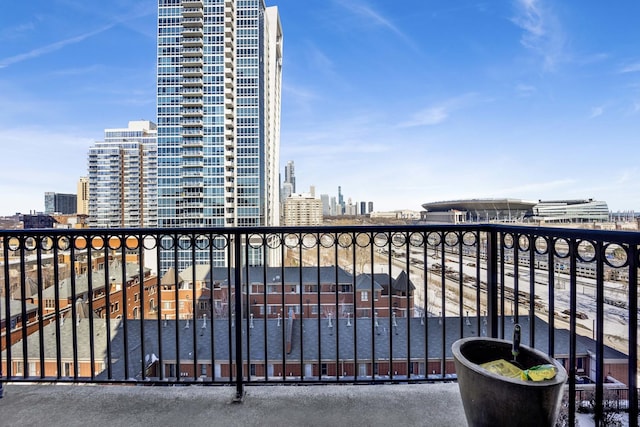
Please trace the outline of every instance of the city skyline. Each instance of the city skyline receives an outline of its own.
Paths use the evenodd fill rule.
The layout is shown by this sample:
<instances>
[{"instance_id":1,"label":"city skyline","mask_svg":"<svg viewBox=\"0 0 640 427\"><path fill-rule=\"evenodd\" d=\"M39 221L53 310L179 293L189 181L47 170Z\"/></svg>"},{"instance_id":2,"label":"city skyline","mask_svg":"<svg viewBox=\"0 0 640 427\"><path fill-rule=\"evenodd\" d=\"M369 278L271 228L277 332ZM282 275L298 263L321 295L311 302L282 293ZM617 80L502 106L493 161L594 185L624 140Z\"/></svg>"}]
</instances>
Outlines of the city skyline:
<instances>
[{"instance_id":1,"label":"city skyline","mask_svg":"<svg viewBox=\"0 0 640 427\"><path fill-rule=\"evenodd\" d=\"M318 194L335 194L338 185L355 200L374 200L377 210L416 209L428 201L489 197L510 197L533 200L592 198L606 201L612 210L640 210L640 170L637 166L640 105L640 52L634 42L640 34L634 19L640 6L628 0L615 9L593 2L578 5L536 0L487 3L404 1L401 8L383 1L334 0L310 5L294 0L267 1L267 6L277 6L285 31L280 172L288 160L296 161L298 188L316 186ZM102 131L138 119L157 121L155 72L157 1L109 1L97 8L77 0L38 1L9 3L0 19L0 112L0 138L5 166L1 173L2 215L43 209L44 192L74 193L79 176L86 175L88 147L101 139Z\"/></svg>"}]
</instances>

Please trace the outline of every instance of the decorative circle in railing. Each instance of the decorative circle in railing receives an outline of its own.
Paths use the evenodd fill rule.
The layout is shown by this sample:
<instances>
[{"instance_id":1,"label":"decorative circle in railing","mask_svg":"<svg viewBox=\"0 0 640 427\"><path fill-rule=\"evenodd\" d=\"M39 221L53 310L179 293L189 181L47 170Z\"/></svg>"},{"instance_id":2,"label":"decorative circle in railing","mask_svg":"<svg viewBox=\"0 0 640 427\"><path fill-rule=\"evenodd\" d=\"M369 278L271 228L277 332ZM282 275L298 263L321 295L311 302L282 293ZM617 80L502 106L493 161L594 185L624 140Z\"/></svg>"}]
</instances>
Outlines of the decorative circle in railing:
<instances>
[{"instance_id":1,"label":"decorative circle in railing","mask_svg":"<svg viewBox=\"0 0 640 427\"><path fill-rule=\"evenodd\" d=\"M518 246L519 250L526 252L529 251L531 245L530 244L530 237L526 235L520 235L518 239Z\"/></svg>"},{"instance_id":2,"label":"decorative circle in railing","mask_svg":"<svg viewBox=\"0 0 640 427\"><path fill-rule=\"evenodd\" d=\"M178 248L181 249L185 250L187 249L191 249L192 245L191 239L189 236L181 235L182 236L178 236Z\"/></svg>"},{"instance_id":3,"label":"decorative circle in railing","mask_svg":"<svg viewBox=\"0 0 640 427\"><path fill-rule=\"evenodd\" d=\"M302 238L302 247L306 249L310 249L316 247L317 243L317 239L315 235L316 234L309 233L305 233L307 234L302 235L301 240Z\"/></svg>"},{"instance_id":4,"label":"decorative circle in railing","mask_svg":"<svg viewBox=\"0 0 640 427\"><path fill-rule=\"evenodd\" d=\"M374 245L381 248L387 246L389 242L389 238L388 234L380 232L377 232L373 237Z\"/></svg>"},{"instance_id":5,"label":"decorative circle in railing","mask_svg":"<svg viewBox=\"0 0 640 427\"><path fill-rule=\"evenodd\" d=\"M140 248L140 242L138 236L128 235L126 236L125 237L125 245L126 249L131 250L135 250Z\"/></svg>"},{"instance_id":6,"label":"decorative circle in railing","mask_svg":"<svg viewBox=\"0 0 640 427\"><path fill-rule=\"evenodd\" d=\"M334 247L336 239L334 235L326 233L319 235L319 245L323 247L324 248L330 248Z\"/></svg>"},{"instance_id":7,"label":"decorative circle in railing","mask_svg":"<svg viewBox=\"0 0 640 427\"><path fill-rule=\"evenodd\" d=\"M109 249L114 250L116 250L121 249L124 243L122 239L118 236L107 236L107 242Z\"/></svg>"},{"instance_id":8,"label":"decorative circle in railing","mask_svg":"<svg viewBox=\"0 0 640 427\"><path fill-rule=\"evenodd\" d=\"M429 232L427 236L427 243L431 248L435 248L441 245L442 239L441 234L437 232Z\"/></svg>"},{"instance_id":9,"label":"decorative circle in railing","mask_svg":"<svg viewBox=\"0 0 640 427\"><path fill-rule=\"evenodd\" d=\"M460 241L460 237L457 232L447 232L445 235L445 242L446 246L451 247L453 247L458 245Z\"/></svg>"},{"instance_id":10,"label":"decorative circle in railing","mask_svg":"<svg viewBox=\"0 0 640 427\"><path fill-rule=\"evenodd\" d=\"M266 246L271 249L276 249L282 246L283 242L282 240L282 236L279 234L272 233L265 236L265 238Z\"/></svg>"},{"instance_id":11,"label":"decorative circle in railing","mask_svg":"<svg viewBox=\"0 0 640 427\"><path fill-rule=\"evenodd\" d=\"M255 233L251 233L253 234L248 234L246 239L248 247L252 248L253 249L258 249L264 246L265 244L264 239L264 235Z\"/></svg>"},{"instance_id":12,"label":"decorative circle in railing","mask_svg":"<svg viewBox=\"0 0 640 427\"><path fill-rule=\"evenodd\" d=\"M210 245L210 239L205 235L198 235L194 237L195 246L196 248L201 250L208 249Z\"/></svg>"},{"instance_id":13,"label":"decorative circle in railing","mask_svg":"<svg viewBox=\"0 0 640 427\"><path fill-rule=\"evenodd\" d=\"M159 247L162 249L167 250L172 249L176 246L176 242L177 236L163 235L159 240Z\"/></svg>"},{"instance_id":14,"label":"decorative circle in railing","mask_svg":"<svg viewBox=\"0 0 640 427\"><path fill-rule=\"evenodd\" d=\"M577 249L577 256L576 254L577 259L583 262L588 263L595 261L596 256L595 243L591 241L586 240L582 240L578 242Z\"/></svg>"},{"instance_id":15,"label":"decorative circle in railing","mask_svg":"<svg viewBox=\"0 0 640 427\"><path fill-rule=\"evenodd\" d=\"M353 245L353 241L354 239L352 235L348 233L340 233L337 237L337 245L343 248L348 248L352 246Z\"/></svg>"},{"instance_id":16,"label":"decorative circle in railing","mask_svg":"<svg viewBox=\"0 0 640 427\"><path fill-rule=\"evenodd\" d=\"M502 246L506 249L513 249L514 245L514 238L512 234L508 233L502 235Z\"/></svg>"},{"instance_id":17,"label":"decorative circle in railing","mask_svg":"<svg viewBox=\"0 0 640 427\"><path fill-rule=\"evenodd\" d=\"M25 250L32 251L36 249L37 245L36 239L35 238L30 236L25 239L25 243L24 244Z\"/></svg>"},{"instance_id":18,"label":"decorative circle in railing","mask_svg":"<svg viewBox=\"0 0 640 427\"><path fill-rule=\"evenodd\" d=\"M406 234L402 233L394 233L391 235L392 241L392 245L396 247L402 247L406 244L407 240Z\"/></svg>"},{"instance_id":19,"label":"decorative circle in railing","mask_svg":"<svg viewBox=\"0 0 640 427\"><path fill-rule=\"evenodd\" d=\"M144 249L150 250L156 248L158 244L158 238L155 236L149 235L146 235L142 236L142 245Z\"/></svg>"},{"instance_id":20,"label":"decorative circle in railing","mask_svg":"<svg viewBox=\"0 0 640 427\"><path fill-rule=\"evenodd\" d=\"M372 243L371 236L369 233L357 233L355 239L355 244L359 247L363 248L370 247Z\"/></svg>"},{"instance_id":21,"label":"decorative circle in railing","mask_svg":"<svg viewBox=\"0 0 640 427\"><path fill-rule=\"evenodd\" d=\"M15 251L19 249L20 247L20 241L19 239L15 237L11 237L8 241L8 249L12 251Z\"/></svg>"},{"instance_id":22,"label":"decorative circle in railing","mask_svg":"<svg viewBox=\"0 0 640 427\"><path fill-rule=\"evenodd\" d=\"M101 237L93 237L85 236L85 239L89 240L90 246L92 250L99 250L97 251L104 249L105 243L104 239Z\"/></svg>"},{"instance_id":23,"label":"decorative circle in railing","mask_svg":"<svg viewBox=\"0 0 640 427\"><path fill-rule=\"evenodd\" d=\"M297 248L300 244L300 236L296 234L292 233L289 233L284 235L284 246L290 249L294 249Z\"/></svg>"},{"instance_id":24,"label":"decorative circle in railing","mask_svg":"<svg viewBox=\"0 0 640 427\"><path fill-rule=\"evenodd\" d=\"M71 248L71 243L70 239L66 236L62 236L58 238L57 244L59 249L64 251L69 250L70 246Z\"/></svg>"},{"instance_id":25,"label":"decorative circle in railing","mask_svg":"<svg viewBox=\"0 0 640 427\"><path fill-rule=\"evenodd\" d=\"M209 236L210 239L212 243L213 248L219 250L226 249L229 245L229 243L230 239L228 235L216 234L217 235L213 235Z\"/></svg>"},{"instance_id":26,"label":"decorative circle in railing","mask_svg":"<svg viewBox=\"0 0 640 427\"><path fill-rule=\"evenodd\" d=\"M409 238L410 246L413 247L422 247L424 246L426 241L426 237L424 233L418 232L413 232L409 234Z\"/></svg>"},{"instance_id":27,"label":"decorative circle in railing","mask_svg":"<svg viewBox=\"0 0 640 427\"><path fill-rule=\"evenodd\" d=\"M465 231L462 235L462 242L464 246L470 246L468 247L476 246L478 239L477 233L469 231Z\"/></svg>"},{"instance_id":28,"label":"decorative circle in railing","mask_svg":"<svg viewBox=\"0 0 640 427\"><path fill-rule=\"evenodd\" d=\"M547 238L540 236L539 236L535 238L534 243L534 249L538 255L544 255L548 253L549 247L548 243Z\"/></svg>"},{"instance_id":29,"label":"decorative circle in railing","mask_svg":"<svg viewBox=\"0 0 640 427\"><path fill-rule=\"evenodd\" d=\"M52 238L48 236L46 236L41 239L40 244L41 249L47 251L52 250L54 245L54 242Z\"/></svg>"},{"instance_id":30,"label":"decorative circle in railing","mask_svg":"<svg viewBox=\"0 0 640 427\"><path fill-rule=\"evenodd\" d=\"M604 262L609 266L613 268L617 268L624 267L628 265L628 248L620 245L616 243L609 243L604 246Z\"/></svg>"},{"instance_id":31,"label":"decorative circle in railing","mask_svg":"<svg viewBox=\"0 0 640 427\"><path fill-rule=\"evenodd\" d=\"M87 239L81 236L76 236L72 237L74 249L79 250L86 250L90 243L87 240Z\"/></svg>"},{"instance_id":32,"label":"decorative circle in railing","mask_svg":"<svg viewBox=\"0 0 640 427\"><path fill-rule=\"evenodd\" d=\"M569 242L564 238L557 238L553 240L553 245L554 255L559 258L567 258L569 255Z\"/></svg>"}]
</instances>

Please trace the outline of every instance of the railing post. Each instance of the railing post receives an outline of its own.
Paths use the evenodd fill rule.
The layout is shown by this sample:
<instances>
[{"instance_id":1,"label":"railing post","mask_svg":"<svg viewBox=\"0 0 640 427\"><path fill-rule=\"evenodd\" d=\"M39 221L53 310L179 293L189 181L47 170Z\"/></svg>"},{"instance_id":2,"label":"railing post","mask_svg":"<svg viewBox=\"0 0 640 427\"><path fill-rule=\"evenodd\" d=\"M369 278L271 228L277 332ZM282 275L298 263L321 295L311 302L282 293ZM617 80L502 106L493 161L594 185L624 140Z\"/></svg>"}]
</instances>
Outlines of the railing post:
<instances>
[{"instance_id":1,"label":"railing post","mask_svg":"<svg viewBox=\"0 0 640 427\"><path fill-rule=\"evenodd\" d=\"M494 227L490 227L487 231L487 333L489 337L498 338L498 247L497 243L498 239L497 231Z\"/></svg>"},{"instance_id":2,"label":"railing post","mask_svg":"<svg viewBox=\"0 0 640 427\"><path fill-rule=\"evenodd\" d=\"M234 296L235 332L235 353L236 375L236 393L234 402L241 403L243 399L244 395L243 361L242 330L243 326L242 307L242 285L241 281L242 261L242 234L237 231L234 235L234 257L233 261L234 273Z\"/></svg>"}]
</instances>

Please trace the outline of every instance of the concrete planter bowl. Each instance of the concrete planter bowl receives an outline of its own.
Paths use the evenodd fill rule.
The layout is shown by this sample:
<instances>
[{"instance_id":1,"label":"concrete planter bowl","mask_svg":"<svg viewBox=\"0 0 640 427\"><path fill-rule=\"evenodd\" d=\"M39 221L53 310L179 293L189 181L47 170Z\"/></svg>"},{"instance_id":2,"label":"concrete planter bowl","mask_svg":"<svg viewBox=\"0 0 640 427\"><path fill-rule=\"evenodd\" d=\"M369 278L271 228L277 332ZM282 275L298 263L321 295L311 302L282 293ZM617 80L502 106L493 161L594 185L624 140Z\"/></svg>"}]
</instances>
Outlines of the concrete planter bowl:
<instances>
[{"instance_id":1,"label":"concrete planter bowl","mask_svg":"<svg viewBox=\"0 0 640 427\"><path fill-rule=\"evenodd\" d=\"M563 387L567 379L567 373L559 363L542 352L522 345L517 359L524 369L543 364L553 364L557 369L556 375L553 379L536 382L510 378L490 372L478 365L499 359L512 360L512 345L510 341L479 337L461 339L455 342L452 348L460 392L468 424L473 427L488 426L554 426L562 399Z\"/></svg>"}]
</instances>

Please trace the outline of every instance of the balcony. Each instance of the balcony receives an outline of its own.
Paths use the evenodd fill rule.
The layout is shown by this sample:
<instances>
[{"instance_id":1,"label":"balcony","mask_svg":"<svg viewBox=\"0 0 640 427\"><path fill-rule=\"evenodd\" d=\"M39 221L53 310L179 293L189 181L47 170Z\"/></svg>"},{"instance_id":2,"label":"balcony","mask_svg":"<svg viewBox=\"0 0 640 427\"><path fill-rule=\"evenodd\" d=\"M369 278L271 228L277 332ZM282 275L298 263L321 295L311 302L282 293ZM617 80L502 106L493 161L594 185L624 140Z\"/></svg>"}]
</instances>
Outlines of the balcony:
<instances>
[{"instance_id":1,"label":"balcony","mask_svg":"<svg viewBox=\"0 0 640 427\"><path fill-rule=\"evenodd\" d=\"M515 323L522 325L522 342L556 358L567 370L568 421L575 422L578 407L593 399L598 418L612 401L628 410L629 425L637 425L638 403L638 253L640 233L477 224L454 226L406 226L40 230L0 231L2 318L0 379L8 391L2 405L15 398L27 403L39 393L52 395L29 407L34 418L61 395L76 394L62 409L84 403L90 416L93 401L130 409L116 416L141 416L139 408L158 408L164 397L186 404L203 399L210 403L203 413L215 407L218 401L245 400L239 411L232 404L219 411L242 419L255 408L283 405L282 412L255 410L296 421L296 411L327 420L343 415L338 424L346 423L349 413L361 420L394 418L396 424L421 425L443 418L437 425L461 425L462 414L450 348L455 339L472 336L509 337ZM97 388L21 385L21 383L116 384ZM146 387L128 387L138 385L220 385L234 389ZM234 212L220 206L223 217L232 221L246 202L240 194ZM184 196L194 198L201 188L184 188ZM287 384L330 387L259 387ZM11 414L27 410L17 404ZM199 417L200 411L190 411L188 416ZM142 403L157 399L155 406Z\"/></svg>"},{"instance_id":2,"label":"balcony","mask_svg":"<svg viewBox=\"0 0 640 427\"><path fill-rule=\"evenodd\" d=\"M325 426L374 426L383 425L456 427L465 426L466 422L456 383L419 385L376 385L305 387L252 387L241 405L230 404L235 395L228 388L194 387L136 387L120 386L100 387L33 385L8 385L1 405L12 410L3 411L2 421L4 425L78 425L78 414L98 425L122 426L139 424L164 426L171 425L199 426L210 425L233 426L278 426L286 419L294 425Z\"/></svg>"}]
</instances>

